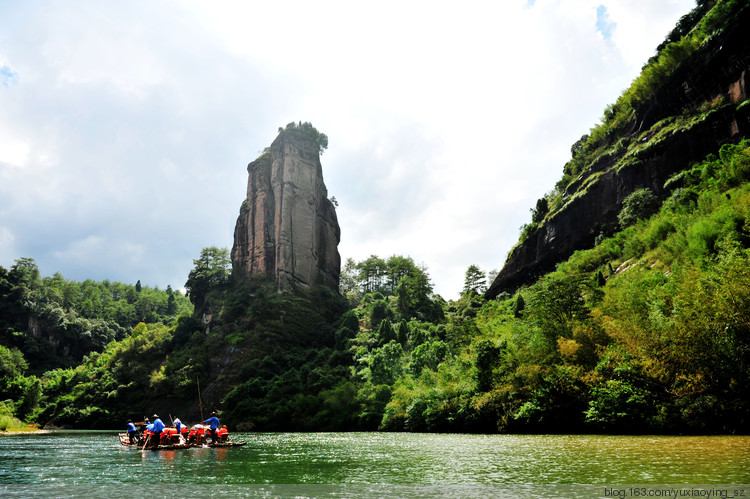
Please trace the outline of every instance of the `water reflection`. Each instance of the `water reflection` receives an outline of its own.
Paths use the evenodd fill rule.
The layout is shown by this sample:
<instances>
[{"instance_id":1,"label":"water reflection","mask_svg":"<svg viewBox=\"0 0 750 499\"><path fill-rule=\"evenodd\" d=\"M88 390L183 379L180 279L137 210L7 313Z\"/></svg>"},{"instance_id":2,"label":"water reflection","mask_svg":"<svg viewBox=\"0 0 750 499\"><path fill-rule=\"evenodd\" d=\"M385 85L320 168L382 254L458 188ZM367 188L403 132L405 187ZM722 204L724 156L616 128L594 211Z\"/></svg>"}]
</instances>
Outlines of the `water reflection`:
<instances>
[{"instance_id":1,"label":"water reflection","mask_svg":"<svg viewBox=\"0 0 750 499\"><path fill-rule=\"evenodd\" d=\"M0 484L66 483L71 484L151 483L234 484L383 484L542 484L604 484L619 483L642 484L736 484L750 483L750 437L570 436L448 435L376 433L300 433L236 434L232 438L248 441L247 446L232 448L201 448L161 451L139 450L120 446L114 433L59 432L46 435L5 436L0 438Z\"/></svg>"}]
</instances>

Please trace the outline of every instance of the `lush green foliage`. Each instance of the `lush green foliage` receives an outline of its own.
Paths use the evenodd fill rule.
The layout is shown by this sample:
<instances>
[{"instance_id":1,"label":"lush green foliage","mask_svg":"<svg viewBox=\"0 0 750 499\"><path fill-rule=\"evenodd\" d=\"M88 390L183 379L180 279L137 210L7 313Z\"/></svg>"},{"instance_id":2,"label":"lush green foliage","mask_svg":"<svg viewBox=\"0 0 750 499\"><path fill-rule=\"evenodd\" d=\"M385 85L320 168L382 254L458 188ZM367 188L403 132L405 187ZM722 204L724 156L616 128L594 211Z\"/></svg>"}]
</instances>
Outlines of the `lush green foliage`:
<instances>
[{"instance_id":1,"label":"lush green foliage","mask_svg":"<svg viewBox=\"0 0 750 499\"><path fill-rule=\"evenodd\" d=\"M577 252L533 285L492 301L482 299L485 274L473 264L468 268L460 299L448 302L434 294L427 269L403 255L346 262L341 274L340 295L324 287L279 294L272 282L231 278L226 250L207 248L195 262L187 283L196 312L171 322L138 316L141 323L114 320L149 289L113 291L115 284L75 283L72 295L62 277L51 279L46 292L33 261L22 259L9 271L0 268L0 345L0 398L6 411L31 421L100 427L149 411L197 416L196 398L200 382L204 404L221 409L223 421L238 429L277 430L351 430L517 432L748 432L750 391L750 142L724 145L716 154L670 178L659 193L668 197L661 205L649 191L641 190L626 199L620 217L622 230L608 237L600 235L594 248ZM598 180L603 165L621 170L636 165L668 136L692 129L729 104L719 101L647 124L645 132L637 130L644 106L670 84L672 75L747 5L741 0L704 1L682 20L631 87L606 111L601 122L571 148L572 157L556 187L537 202L521 238L527 237ZM27 374L45 361L33 324L65 324L62 344L84 360L75 369L65 362L39 377ZM291 124L283 131L311 134L323 151L328 140L308 123Z\"/></svg>"},{"instance_id":2,"label":"lush green foliage","mask_svg":"<svg viewBox=\"0 0 750 499\"><path fill-rule=\"evenodd\" d=\"M480 294L486 292L487 282L487 276L477 265L470 265L465 273L465 277L463 293L470 293L472 292Z\"/></svg>"},{"instance_id":3,"label":"lush green foliage","mask_svg":"<svg viewBox=\"0 0 750 499\"><path fill-rule=\"evenodd\" d=\"M0 431L5 431L10 427L15 430L19 425L16 417L24 418L29 416L38 403L41 396L41 383L35 376L25 376L28 365L21 352L16 348L8 348L0 345Z\"/></svg>"},{"instance_id":4,"label":"lush green foliage","mask_svg":"<svg viewBox=\"0 0 750 499\"><path fill-rule=\"evenodd\" d=\"M207 296L210 291L220 287L228 282L231 270L231 263L228 248L209 247L202 250L199 258L193 261L194 267L190 272L185 287L188 295L197 310L202 312L210 308L210 304L207 300Z\"/></svg>"},{"instance_id":5,"label":"lush green foliage","mask_svg":"<svg viewBox=\"0 0 750 499\"><path fill-rule=\"evenodd\" d=\"M10 400L5 402L0 402L0 432L34 431L37 427L32 427L18 419L15 415L15 411Z\"/></svg>"},{"instance_id":6,"label":"lush green foliage","mask_svg":"<svg viewBox=\"0 0 750 499\"><path fill-rule=\"evenodd\" d=\"M369 430L522 432L747 432L750 394L750 141L722 147L720 153L668 180L672 194L651 217L639 211L631 225L588 250L578 252L532 286L489 302L472 290L484 274L472 265L467 271L467 288L459 300L448 302L433 294L426 269L415 266L409 257L371 258L345 264L341 284L347 300L324 287L280 296L272 284L254 280L215 285L208 290L213 318L207 325L196 317L183 317L175 327L140 324L123 340L110 343L101 354L91 354L78 368L50 371L42 378L43 394L30 419L100 427L158 406L159 411L194 411L198 379L204 388L204 402L221 408L223 420L238 429L277 430ZM24 360L10 348L1 354L2 371L23 379ZM34 394L34 387L18 384L14 389Z\"/></svg>"},{"instance_id":7,"label":"lush green foliage","mask_svg":"<svg viewBox=\"0 0 750 499\"><path fill-rule=\"evenodd\" d=\"M139 322L155 323L173 321L180 314L191 315L192 307L186 297L168 287L166 291L144 286L123 284L118 282L71 281L58 274L42 278L35 262L29 258L20 258L8 271L0 266L0 401L5 400L3 407L15 417L29 421L36 420L42 407L54 392L49 383L49 372L67 372L70 367L107 349L109 344L126 338ZM93 384L90 389L93 393L105 385ZM46 415L55 411L47 409Z\"/></svg>"},{"instance_id":8,"label":"lush green foliage","mask_svg":"<svg viewBox=\"0 0 750 499\"><path fill-rule=\"evenodd\" d=\"M283 132L300 135L309 138L318 145L320 155L328 148L328 136L320 132L309 122L300 122L296 123L291 121L286 127L279 127L279 133Z\"/></svg>"},{"instance_id":9,"label":"lush green foliage","mask_svg":"<svg viewBox=\"0 0 750 499\"><path fill-rule=\"evenodd\" d=\"M473 265L467 271L467 289L457 301L446 302L432 293L427 272L402 255L346 262L341 286L348 300L322 287L283 296L263 280L221 282L207 287L213 319L207 324L196 317L183 317L173 326L139 324L128 336L85 358L80 367L49 371L40 379L25 377L25 361L18 350L0 350L4 394L12 401L37 400L12 410L30 420L71 425L101 426L152 410L194 415L199 380L204 388L204 404L221 408L223 420L238 429L279 430L333 430L372 429L417 431L630 432L746 432L750 381L750 154L750 141L730 146L668 181L672 194L653 216L639 215L630 226L560 264L557 270L516 294L488 302L472 290L484 274Z\"/></svg>"},{"instance_id":10,"label":"lush green foliage","mask_svg":"<svg viewBox=\"0 0 750 499\"><path fill-rule=\"evenodd\" d=\"M601 121L571 147L571 159L564 167L562 176L553 190L540 199L532 212L532 221L521 227L520 241L524 241L536 232L546 217L552 217L580 193L585 191L601 175L604 164L616 169L638 164L648 149L658 145L668 135L687 130L699 124L712 112L725 105L721 100L705 106L683 108L679 116L654 115L654 100L668 97L673 75L685 64L700 56L700 50L721 36L725 30L749 5L743 0L703 0L698 2L694 10L683 17L643 68L641 73L616 101L605 109Z\"/></svg>"},{"instance_id":11,"label":"lush green foliage","mask_svg":"<svg viewBox=\"0 0 750 499\"><path fill-rule=\"evenodd\" d=\"M58 273L50 277L41 277L36 263L31 258L20 258L8 271L0 266L0 344L21 350L33 373L39 374L46 369L71 366L93 351L102 351L107 343L124 337L140 322L152 323L173 321L178 315L192 313L192 308L186 297L168 287L166 291L144 286L138 291L136 286L111 281L96 282L89 280L78 282L68 280Z\"/></svg>"},{"instance_id":12,"label":"lush green foliage","mask_svg":"<svg viewBox=\"0 0 750 499\"><path fill-rule=\"evenodd\" d=\"M628 195L623 201L623 206L618 216L618 220L623 228L631 225L640 219L646 218L653 214L659 207L659 201L651 190L647 188L641 188Z\"/></svg>"},{"instance_id":13,"label":"lush green foliage","mask_svg":"<svg viewBox=\"0 0 750 499\"><path fill-rule=\"evenodd\" d=\"M342 273L340 290L349 300L352 305L361 304L358 308L370 326L378 326L383 318L395 318L408 320L412 318L429 321L439 321L443 314L440 298L434 295L427 268L417 266L411 258L394 255L385 260L373 255L362 262L347 261Z\"/></svg>"},{"instance_id":14,"label":"lush green foliage","mask_svg":"<svg viewBox=\"0 0 750 499\"><path fill-rule=\"evenodd\" d=\"M710 158L671 182L673 194L656 214L649 217L634 200L635 224L587 251L578 252L551 274L514 296L487 303L470 291L454 302L445 303L441 320L427 321L400 316L396 297L388 292L388 262L373 256L364 262L350 262L349 271L359 269L348 282L362 285L348 294L359 299L353 312L360 318L358 332L346 342L353 357L345 407L353 411L348 422L358 428L421 431L516 431L709 432L746 431L750 380L750 203L750 188L746 182L750 143L724 146L719 156Z\"/></svg>"}]
</instances>

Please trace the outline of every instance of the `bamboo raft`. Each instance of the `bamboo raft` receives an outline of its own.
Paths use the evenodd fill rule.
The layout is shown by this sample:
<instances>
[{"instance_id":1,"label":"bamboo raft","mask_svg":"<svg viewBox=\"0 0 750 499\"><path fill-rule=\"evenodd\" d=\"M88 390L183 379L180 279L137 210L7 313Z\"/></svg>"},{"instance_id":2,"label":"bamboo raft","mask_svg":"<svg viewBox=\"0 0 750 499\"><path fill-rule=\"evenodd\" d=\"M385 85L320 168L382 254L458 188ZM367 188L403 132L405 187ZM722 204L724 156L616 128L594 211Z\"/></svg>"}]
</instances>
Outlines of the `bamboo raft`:
<instances>
[{"instance_id":1,"label":"bamboo raft","mask_svg":"<svg viewBox=\"0 0 750 499\"><path fill-rule=\"evenodd\" d=\"M161 450L175 450L193 448L218 448L237 447L246 445L247 442L238 442L222 441L213 443L178 443L160 444L157 448L150 445L144 447L139 443L129 443L129 438L127 433L120 433L118 435L121 445L131 448L136 448L142 450L152 450L156 451Z\"/></svg>"}]
</instances>

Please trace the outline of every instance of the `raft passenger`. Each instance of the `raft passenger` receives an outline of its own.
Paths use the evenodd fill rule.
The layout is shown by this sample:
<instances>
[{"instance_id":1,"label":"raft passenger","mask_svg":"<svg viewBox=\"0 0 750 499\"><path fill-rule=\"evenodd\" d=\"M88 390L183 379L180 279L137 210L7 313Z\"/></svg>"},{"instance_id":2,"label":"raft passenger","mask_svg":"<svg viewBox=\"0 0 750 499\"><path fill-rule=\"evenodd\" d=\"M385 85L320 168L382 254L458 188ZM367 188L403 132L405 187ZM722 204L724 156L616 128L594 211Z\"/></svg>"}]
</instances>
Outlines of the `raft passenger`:
<instances>
[{"instance_id":1,"label":"raft passenger","mask_svg":"<svg viewBox=\"0 0 750 499\"><path fill-rule=\"evenodd\" d=\"M127 432L129 439L129 443L132 444L137 440L137 430L134 424L131 419L128 419L127 424Z\"/></svg>"},{"instance_id":2,"label":"raft passenger","mask_svg":"<svg viewBox=\"0 0 750 499\"><path fill-rule=\"evenodd\" d=\"M154 420L153 425L151 429L152 433L153 447L157 448L159 444L161 436L161 433L165 426L161 420L158 415L154 414L153 416Z\"/></svg>"},{"instance_id":3,"label":"raft passenger","mask_svg":"<svg viewBox=\"0 0 750 499\"><path fill-rule=\"evenodd\" d=\"M220 428L220 422L215 411L211 413L211 417L202 423L210 425L209 430L213 438L213 443L219 443L218 429Z\"/></svg>"}]
</instances>

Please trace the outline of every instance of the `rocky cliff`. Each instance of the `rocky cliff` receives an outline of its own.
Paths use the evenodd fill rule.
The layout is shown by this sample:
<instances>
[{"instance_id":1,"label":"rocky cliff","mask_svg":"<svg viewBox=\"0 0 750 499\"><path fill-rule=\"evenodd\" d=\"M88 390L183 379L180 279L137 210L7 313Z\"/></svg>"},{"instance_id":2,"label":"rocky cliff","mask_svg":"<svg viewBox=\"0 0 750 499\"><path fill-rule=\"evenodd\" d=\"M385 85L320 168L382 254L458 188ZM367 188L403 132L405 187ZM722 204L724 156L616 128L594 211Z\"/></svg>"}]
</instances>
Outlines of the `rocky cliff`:
<instances>
[{"instance_id":1,"label":"rocky cliff","mask_svg":"<svg viewBox=\"0 0 750 499\"><path fill-rule=\"evenodd\" d=\"M291 292L294 286L305 288L321 284L338 291L340 258L337 247L340 240L340 231L334 206L327 196L327 190L323 181L319 144L314 137L300 129L284 129L265 152L248 166L247 198L242 204L235 228L232 262L234 273L240 275L262 275L276 280L279 292Z\"/></svg>"},{"instance_id":2,"label":"rocky cliff","mask_svg":"<svg viewBox=\"0 0 750 499\"><path fill-rule=\"evenodd\" d=\"M583 172L564 188L558 208L550 212L539 225L526 233L526 237L510 251L504 266L485 294L489 300L504 291L512 292L520 286L531 283L578 250L592 247L598 234L611 235L618 227L618 215L625 197L637 189L648 186L662 200L679 184L664 185L676 173L716 152L722 144L750 136L750 106L747 101L750 89L750 8L743 8L730 26L713 36L682 64L649 100L638 107L624 134L618 138L620 146L592 158Z\"/></svg>"}]
</instances>

